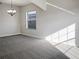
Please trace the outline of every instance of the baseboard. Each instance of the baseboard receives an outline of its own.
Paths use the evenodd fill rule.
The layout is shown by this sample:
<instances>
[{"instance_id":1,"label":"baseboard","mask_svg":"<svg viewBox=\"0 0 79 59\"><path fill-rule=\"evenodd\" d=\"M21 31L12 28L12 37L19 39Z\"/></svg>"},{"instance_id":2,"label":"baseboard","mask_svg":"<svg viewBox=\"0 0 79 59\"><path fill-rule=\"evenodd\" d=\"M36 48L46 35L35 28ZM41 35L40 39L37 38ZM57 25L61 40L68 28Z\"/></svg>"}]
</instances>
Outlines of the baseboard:
<instances>
[{"instance_id":1,"label":"baseboard","mask_svg":"<svg viewBox=\"0 0 79 59\"><path fill-rule=\"evenodd\" d=\"M15 33L17 34L12 34L0 35L0 37L5 37L9 36L18 35L22 33Z\"/></svg>"},{"instance_id":2,"label":"baseboard","mask_svg":"<svg viewBox=\"0 0 79 59\"><path fill-rule=\"evenodd\" d=\"M23 34L22 32L22 36L23 35L36 38L40 39L44 39L44 37L33 35L27 34Z\"/></svg>"},{"instance_id":3,"label":"baseboard","mask_svg":"<svg viewBox=\"0 0 79 59\"><path fill-rule=\"evenodd\" d=\"M16 34L12 34L0 35L0 37L5 37L10 36L19 35L19 34L27 36L36 38L40 39L44 39L45 38L40 36L27 34L19 33L14 33Z\"/></svg>"}]
</instances>

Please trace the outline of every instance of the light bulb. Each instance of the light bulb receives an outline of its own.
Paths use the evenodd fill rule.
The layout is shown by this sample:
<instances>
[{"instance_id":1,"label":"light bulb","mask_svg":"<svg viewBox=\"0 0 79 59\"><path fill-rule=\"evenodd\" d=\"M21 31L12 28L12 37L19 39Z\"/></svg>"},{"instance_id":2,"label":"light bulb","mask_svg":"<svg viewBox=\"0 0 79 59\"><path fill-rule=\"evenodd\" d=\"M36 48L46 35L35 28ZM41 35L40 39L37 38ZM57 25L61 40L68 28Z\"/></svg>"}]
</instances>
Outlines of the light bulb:
<instances>
[{"instance_id":1,"label":"light bulb","mask_svg":"<svg viewBox=\"0 0 79 59\"><path fill-rule=\"evenodd\" d=\"M9 13L7 14L10 14L12 16L16 14L16 10L14 9L10 9L6 11Z\"/></svg>"}]
</instances>

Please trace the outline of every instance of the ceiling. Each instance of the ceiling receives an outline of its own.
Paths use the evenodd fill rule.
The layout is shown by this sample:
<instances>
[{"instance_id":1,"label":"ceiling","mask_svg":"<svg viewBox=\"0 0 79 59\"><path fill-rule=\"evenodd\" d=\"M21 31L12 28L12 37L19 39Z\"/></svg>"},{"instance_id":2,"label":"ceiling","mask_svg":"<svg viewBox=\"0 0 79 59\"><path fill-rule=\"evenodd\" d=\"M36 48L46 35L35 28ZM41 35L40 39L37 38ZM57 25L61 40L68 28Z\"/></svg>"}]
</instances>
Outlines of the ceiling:
<instances>
[{"instance_id":1,"label":"ceiling","mask_svg":"<svg viewBox=\"0 0 79 59\"><path fill-rule=\"evenodd\" d=\"M12 0L12 3L17 6L23 6L29 4L31 2L28 0ZM0 2L8 4L11 4L11 0L0 0Z\"/></svg>"},{"instance_id":2,"label":"ceiling","mask_svg":"<svg viewBox=\"0 0 79 59\"><path fill-rule=\"evenodd\" d=\"M65 8L69 8L70 9L74 7L79 7L79 0L46 0L49 2L55 5Z\"/></svg>"},{"instance_id":3,"label":"ceiling","mask_svg":"<svg viewBox=\"0 0 79 59\"><path fill-rule=\"evenodd\" d=\"M79 6L79 0L47 0L48 2L52 2L52 3L57 5L61 7L61 6L64 7L70 7ZM21 6L23 6L29 4L31 0L12 0L14 5ZM0 0L0 2L4 3L11 4L11 0Z\"/></svg>"},{"instance_id":4,"label":"ceiling","mask_svg":"<svg viewBox=\"0 0 79 59\"><path fill-rule=\"evenodd\" d=\"M57 8L64 9L62 10L69 12L67 13L72 12L76 14L79 14L79 0L47 0L49 3L54 5L57 6L56 10Z\"/></svg>"},{"instance_id":5,"label":"ceiling","mask_svg":"<svg viewBox=\"0 0 79 59\"><path fill-rule=\"evenodd\" d=\"M79 0L47 0L47 2L51 3L52 4L59 6L60 7L64 8L64 9L67 9L73 11L73 9L76 9L79 8ZM13 4L17 6L23 6L28 4L31 3L32 0L12 0ZM11 4L11 0L0 0L0 2L2 2L2 3ZM75 12L78 11L76 10ZM33 0L34 2L35 0ZM36 0L37 1L37 0ZM38 0L39 1L39 0ZM43 0L42 0L43 1ZM40 3L40 2L39 2Z\"/></svg>"},{"instance_id":6,"label":"ceiling","mask_svg":"<svg viewBox=\"0 0 79 59\"><path fill-rule=\"evenodd\" d=\"M46 10L46 0L12 0L12 4L16 6L24 6L30 3L32 3L36 5L43 10ZM0 0L1 3L7 4L11 4L11 0Z\"/></svg>"}]
</instances>

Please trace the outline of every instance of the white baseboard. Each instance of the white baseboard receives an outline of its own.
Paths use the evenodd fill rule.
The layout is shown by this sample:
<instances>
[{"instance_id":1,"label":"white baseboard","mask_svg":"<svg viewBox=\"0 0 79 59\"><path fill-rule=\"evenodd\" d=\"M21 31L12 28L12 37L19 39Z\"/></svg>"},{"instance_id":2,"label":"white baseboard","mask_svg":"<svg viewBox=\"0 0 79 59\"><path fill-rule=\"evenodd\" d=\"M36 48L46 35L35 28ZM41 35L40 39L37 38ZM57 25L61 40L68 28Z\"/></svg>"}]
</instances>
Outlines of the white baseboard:
<instances>
[{"instance_id":1,"label":"white baseboard","mask_svg":"<svg viewBox=\"0 0 79 59\"><path fill-rule=\"evenodd\" d=\"M0 37L12 36L15 35L22 34L20 33L16 33L14 34L10 34L0 35Z\"/></svg>"},{"instance_id":2,"label":"white baseboard","mask_svg":"<svg viewBox=\"0 0 79 59\"><path fill-rule=\"evenodd\" d=\"M34 35L26 34L22 33L22 35L25 35L31 37L40 38L38 39L43 39L44 37Z\"/></svg>"},{"instance_id":3,"label":"white baseboard","mask_svg":"<svg viewBox=\"0 0 79 59\"><path fill-rule=\"evenodd\" d=\"M28 34L20 33L16 33L14 34L10 34L0 35L0 37L4 37L9 36L17 35L21 34L26 36L33 37L41 39L43 39L45 38L40 36Z\"/></svg>"}]
</instances>

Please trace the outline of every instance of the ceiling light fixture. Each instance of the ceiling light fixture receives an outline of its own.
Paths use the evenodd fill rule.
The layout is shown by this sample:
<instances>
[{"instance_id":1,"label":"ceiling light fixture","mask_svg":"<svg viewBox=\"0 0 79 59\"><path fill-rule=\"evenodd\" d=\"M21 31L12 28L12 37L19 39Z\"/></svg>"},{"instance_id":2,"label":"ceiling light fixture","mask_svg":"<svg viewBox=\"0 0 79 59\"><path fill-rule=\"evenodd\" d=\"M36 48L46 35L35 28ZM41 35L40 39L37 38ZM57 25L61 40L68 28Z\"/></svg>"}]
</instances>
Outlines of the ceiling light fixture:
<instances>
[{"instance_id":1,"label":"ceiling light fixture","mask_svg":"<svg viewBox=\"0 0 79 59\"><path fill-rule=\"evenodd\" d=\"M16 14L16 10L14 8L13 10L12 0L11 1L11 9L7 10L7 11L9 15L14 16Z\"/></svg>"}]
</instances>

